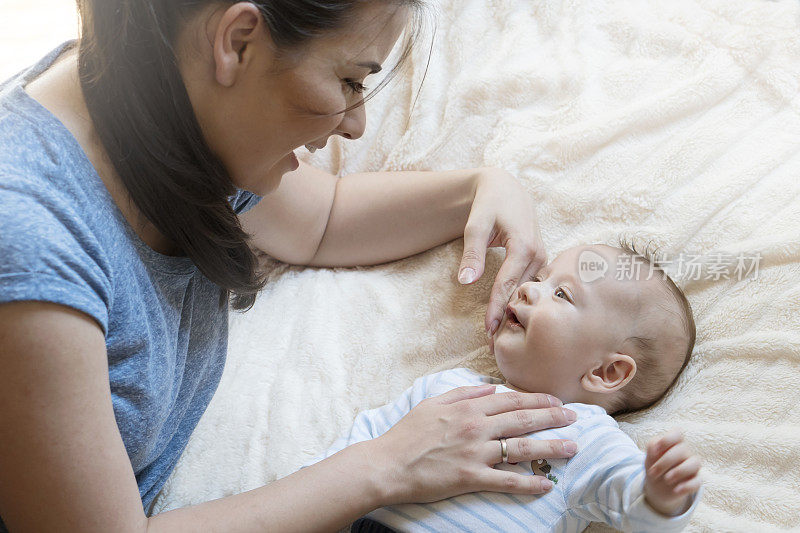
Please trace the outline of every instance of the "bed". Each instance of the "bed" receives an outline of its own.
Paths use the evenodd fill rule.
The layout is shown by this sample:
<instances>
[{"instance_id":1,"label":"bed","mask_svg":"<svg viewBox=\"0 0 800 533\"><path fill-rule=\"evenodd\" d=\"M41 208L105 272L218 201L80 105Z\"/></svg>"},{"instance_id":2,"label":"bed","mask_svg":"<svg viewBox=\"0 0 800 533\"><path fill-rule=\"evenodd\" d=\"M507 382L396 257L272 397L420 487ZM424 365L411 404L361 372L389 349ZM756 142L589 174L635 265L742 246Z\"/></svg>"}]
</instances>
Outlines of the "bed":
<instances>
[{"instance_id":1,"label":"bed","mask_svg":"<svg viewBox=\"0 0 800 533\"><path fill-rule=\"evenodd\" d=\"M705 494L689 531L781 531L800 527L800 156L800 4L795 1L715 0L628 1L440 0L431 7L436 34L428 66L432 25L420 39L405 74L369 101L366 135L354 142L333 138L326 149L300 158L337 174L376 170L435 170L487 166L501 167L517 175L537 205L543 237L551 258L562 249L584 242L613 242L621 233L659 249L667 258L695 257L702 274L676 273L695 311L698 333L693 359L670 394L648 410L619 418L620 425L641 447L653 436L678 425L704 460ZM458 240L391 264L347 269L300 268L269 260L269 283L250 312L231 314L229 358L219 389L153 508L155 513L248 490L288 475L334 440L358 412L388 402L423 374L458 365L495 372L482 326L492 282L505 254L501 248L490 249L485 276L473 286L462 286L455 280L464 241ZM743 257L749 270L735 276Z\"/></svg>"}]
</instances>

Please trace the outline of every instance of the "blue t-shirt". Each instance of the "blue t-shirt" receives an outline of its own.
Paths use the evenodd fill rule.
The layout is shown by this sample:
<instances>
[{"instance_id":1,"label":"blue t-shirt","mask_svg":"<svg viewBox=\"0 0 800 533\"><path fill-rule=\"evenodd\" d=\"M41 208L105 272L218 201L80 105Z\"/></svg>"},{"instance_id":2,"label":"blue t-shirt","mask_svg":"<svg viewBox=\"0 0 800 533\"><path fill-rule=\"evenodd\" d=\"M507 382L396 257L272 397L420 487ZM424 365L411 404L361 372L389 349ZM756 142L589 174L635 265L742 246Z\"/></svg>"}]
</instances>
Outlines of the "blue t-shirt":
<instances>
[{"instance_id":1,"label":"blue t-shirt","mask_svg":"<svg viewBox=\"0 0 800 533\"><path fill-rule=\"evenodd\" d=\"M77 141L59 120L23 90L24 85L48 67L74 40L60 45L35 65L0 85L0 303L28 300L55 302L81 311L95 319L105 333L111 394L116 421L134 470L145 512L149 514L151 503L170 474L219 383L226 356L228 307L219 308L220 288L205 277L188 257L165 256L148 247L129 225ZM229 199L238 214L260 201L257 195L241 190Z\"/></svg>"}]
</instances>

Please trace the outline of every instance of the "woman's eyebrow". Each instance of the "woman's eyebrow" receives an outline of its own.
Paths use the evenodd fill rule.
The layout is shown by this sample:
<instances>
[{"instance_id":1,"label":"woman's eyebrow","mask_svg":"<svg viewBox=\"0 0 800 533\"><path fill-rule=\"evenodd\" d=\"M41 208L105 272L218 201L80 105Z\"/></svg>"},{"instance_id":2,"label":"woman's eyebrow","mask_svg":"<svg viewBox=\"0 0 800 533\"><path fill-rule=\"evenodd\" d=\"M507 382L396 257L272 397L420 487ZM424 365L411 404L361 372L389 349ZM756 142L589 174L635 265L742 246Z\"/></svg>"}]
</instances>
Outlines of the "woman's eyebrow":
<instances>
[{"instance_id":1,"label":"woman's eyebrow","mask_svg":"<svg viewBox=\"0 0 800 533\"><path fill-rule=\"evenodd\" d=\"M381 71L382 70L382 66L375 62L359 62L361 63L356 63L356 65L361 67L370 69L370 74L374 74Z\"/></svg>"}]
</instances>

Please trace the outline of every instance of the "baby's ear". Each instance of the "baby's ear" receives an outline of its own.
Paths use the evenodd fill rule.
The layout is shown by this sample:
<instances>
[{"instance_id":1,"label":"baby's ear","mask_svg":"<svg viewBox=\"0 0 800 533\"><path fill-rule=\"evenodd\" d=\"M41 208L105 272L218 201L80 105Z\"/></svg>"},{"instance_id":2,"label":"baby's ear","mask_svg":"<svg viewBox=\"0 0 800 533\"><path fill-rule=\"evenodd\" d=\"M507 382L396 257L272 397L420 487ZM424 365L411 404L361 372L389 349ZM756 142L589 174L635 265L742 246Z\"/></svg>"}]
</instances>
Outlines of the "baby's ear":
<instances>
[{"instance_id":1,"label":"baby's ear","mask_svg":"<svg viewBox=\"0 0 800 533\"><path fill-rule=\"evenodd\" d=\"M590 392L603 393L610 393L619 390L633 378L637 369L635 360L630 356L620 353L614 353L608 355L603 361L598 363L584 374L581 379L581 384L584 389Z\"/></svg>"}]
</instances>

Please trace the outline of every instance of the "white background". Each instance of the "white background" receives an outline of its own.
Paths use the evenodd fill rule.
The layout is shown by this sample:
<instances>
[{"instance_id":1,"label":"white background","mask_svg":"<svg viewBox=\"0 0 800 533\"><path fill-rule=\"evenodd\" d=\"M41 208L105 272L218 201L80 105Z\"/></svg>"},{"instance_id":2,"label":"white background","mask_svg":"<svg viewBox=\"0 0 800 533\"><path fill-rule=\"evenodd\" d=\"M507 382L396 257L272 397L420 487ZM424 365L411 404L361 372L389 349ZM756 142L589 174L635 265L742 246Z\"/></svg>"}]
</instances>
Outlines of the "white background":
<instances>
[{"instance_id":1,"label":"white background","mask_svg":"<svg viewBox=\"0 0 800 533\"><path fill-rule=\"evenodd\" d=\"M75 0L0 0L0 80L4 80L35 61L64 41L78 36L78 20Z\"/></svg>"}]
</instances>

